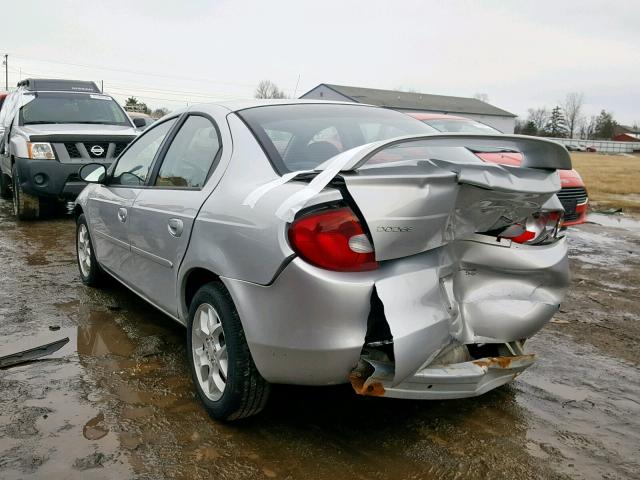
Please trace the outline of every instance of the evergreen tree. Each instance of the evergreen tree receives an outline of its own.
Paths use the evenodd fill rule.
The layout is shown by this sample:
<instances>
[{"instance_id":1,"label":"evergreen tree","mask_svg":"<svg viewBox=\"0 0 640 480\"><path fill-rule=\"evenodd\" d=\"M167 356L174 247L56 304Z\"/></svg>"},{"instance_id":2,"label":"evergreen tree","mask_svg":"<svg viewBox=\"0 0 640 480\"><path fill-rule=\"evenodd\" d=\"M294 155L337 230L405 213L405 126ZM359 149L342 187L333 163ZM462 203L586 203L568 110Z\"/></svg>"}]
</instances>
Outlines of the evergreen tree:
<instances>
[{"instance_id":1,"label":"evergreen tree","mask_svg":"<svg viewBox=\"0 0 640 480\"><path fill-rule=\"evenodd\" d=\"M562 110L560 106L556 106L552 111L549 119L545 127L544 132L545 136L557 138L564 138L567 136L568 130L566 125L566 121L563 114Z\"/></svg>"},{"instance_id":2,"label":"evergreen tree","mask_svg":"<svg viewBox=\"0 0 640 480\"><path fill-rule=\"evenodd\" d=\"M530 120L525 123L520 132L521 134L526 135L530 135L534 136L538 134L538 130L534 122Z\"/></svg>"},{"instance_id":3,"label":"evergreen tree","mask_svg":"<svg viewBox=\"0 0 640 480\"><path fill-rule=\"evenodd\" d=\"M613 119L612 114L604 110L603 109L598 117L597 117L595 125L594 138L599 139L611 139L614 135L614 130L617 124Z\"/></svg>"}]
</instances>

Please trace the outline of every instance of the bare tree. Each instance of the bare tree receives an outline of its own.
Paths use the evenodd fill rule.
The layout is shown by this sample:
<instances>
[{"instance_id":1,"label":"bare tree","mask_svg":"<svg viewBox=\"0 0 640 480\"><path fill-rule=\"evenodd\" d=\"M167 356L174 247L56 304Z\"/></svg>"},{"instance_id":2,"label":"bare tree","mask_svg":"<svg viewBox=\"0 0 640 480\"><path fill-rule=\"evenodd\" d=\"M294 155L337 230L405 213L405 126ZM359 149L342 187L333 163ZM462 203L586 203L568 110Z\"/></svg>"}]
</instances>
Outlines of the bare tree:
<instances>
[{"instance_id":1,"label":"bare tree","mask_svg":"<svg viewBox=\"0 0 640 480\"><path fill-rule=\"evenodd\" d=\"M269 80L262 80L258 85L255 92L255 98L260 99L281 99L286 98L285 93L278 88L277 85Z\"/></svg>"},{"instance_id":2,"label":"bare tree","mask_svg":"<svg viewBox=\"0 0 640 480\"><path fill-rule=\"evenodd\" d=\"M475 93L473 96L473 98L477 99L483 102L487 103L489 102L489 98L488 94L484 93Z\"/></svg>"},{"instance_id":3,"label":"bare tree","mask_svg":"<svg viewBox=\"0 0 640 480\"><path fill-rule=\"evenodd\" d=\"M583 139L593 139L596 130L597 118L596 116L592 116L588 119L583 118L580 124L580 137Z\"/></svg>"},{"instance_id":4,"label":"bare tree","mask_svg":"<svg viewBox=\"0 0 640 480\"><path fill-rule=\"evenodd\" d=\"M581 121L581 113L584 102L584 94L576 92L572 92L567 94L562 106L568 132L569 138L573 138L578 126Z\"/></svg>"},{"instance_id":5,"label":"bare tree","mask_svg":"<svg viewBox=\"0 0 640 480\"><path fill-rule=\"evenodd\" d=\"M533 123L538 131L543 130L549 121L550 113L545 107L533 109L533 108L528 109L528 116L527 120Z\"/></svg>"}]
</instances>

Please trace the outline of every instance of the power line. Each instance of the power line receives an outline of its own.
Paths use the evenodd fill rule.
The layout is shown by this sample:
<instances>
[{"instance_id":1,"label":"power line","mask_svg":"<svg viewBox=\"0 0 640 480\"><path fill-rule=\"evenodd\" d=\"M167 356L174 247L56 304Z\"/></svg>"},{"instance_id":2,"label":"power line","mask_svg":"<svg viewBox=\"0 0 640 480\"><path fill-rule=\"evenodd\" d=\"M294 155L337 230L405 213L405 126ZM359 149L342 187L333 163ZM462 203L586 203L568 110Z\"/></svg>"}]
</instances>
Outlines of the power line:
<instances>
[{"instance_id":1,"label":"power line","mask_svg":"<svg viewBox=\"0 0 640 480\"><path fill-rule=\"evenodd\" d=\"M205 82L215 84L247 87L252 88L256 88L258 84L243 84L218 81L214 82L210 79L161 74L149 72L143 72L125 69L84 64L68 62L39 59L31 57L27 57L20 55L14 55L15 58L40 62L65 65L73 66L83 68L118 72L144 76L167 78L199 82Z\"/></svg>"},{"instance_id":2,"label":"power line","mask_svg":"<svg viewBox=\"0 0 640 480\"><path fill-rule=\"evenodd\" d=\"M119 89L133 89L141 91L172 94L175 95L181 95L194 96L208 98L215 98L219 97L230 98L237 98L237 95L235 96L227 94L219 93L196 92L192 91L174 90L163 89L148 87L136 86L108 81L107 84L110 89L114 88Z\"/></svg>"},{"instance_id":3,"label":"power line","mask_svg":"<svg viewBox=\"0 0 640 480\"><path fill-rule=\"evenodd\" d=\"M186 96L210 99L216 99L221 98L228 99L241 97L244 95L231 95L227 93L215 92L201 92L182 90L175 90L150 87L111 81L107 79L105 82L109 91L114 90L125 90L129 91L129 95L133 91L139 91L180 96ZM38 78L42 78L50 75L21 70L21 74L32 76ZM18 72L18 70L10 67L11 70Z\"/></svg>"},{"instance_id":4,"label":"power line","mask_svg":"<svg viewBox=\"0 0 640 480\"><path fill-rule=\"evenodd\" d=\"M184 97L193 97L210 100L239 98L239 95L233 95L218 93L199 92L150 88L134 85L118 83L109 81L105 82L107 86L107 93L112 92L117 95L132 95L143 98L161 101L166 101L182 103L186 100L183 98L177 99L172 97L162 96L162 94ZM22 70L20 70L21 74L38 78L44 78L48 75ZM137 92L151 92L152 95L141 95ZM11 67L9 68L15 72L18 72L18 69ZM160 96L154 96L154 94L160 94Z\"/></svg>"}]
</instances>

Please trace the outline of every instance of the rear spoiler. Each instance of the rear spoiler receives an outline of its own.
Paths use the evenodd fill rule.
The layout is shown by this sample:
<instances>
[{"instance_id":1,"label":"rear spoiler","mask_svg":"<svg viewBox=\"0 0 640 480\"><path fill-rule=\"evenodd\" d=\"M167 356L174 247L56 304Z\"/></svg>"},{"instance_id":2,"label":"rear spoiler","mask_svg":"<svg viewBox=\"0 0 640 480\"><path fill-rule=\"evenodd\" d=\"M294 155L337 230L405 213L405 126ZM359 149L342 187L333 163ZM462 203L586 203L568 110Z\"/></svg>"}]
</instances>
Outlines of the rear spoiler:
<instances>
[{"instance_id":1,"label":"rear spoiler","mask_svg":"<svg viewBox=\"0 0 640 480\"><path fill-rule=\"evenodd\" d=\"M441 133L436 134L404 136L363 145L342 152L317 166L314 171L319 172L307 186L284 201L276 211L276 216L288 222L293 221L295 215L306 203L310 199L316 195L330 183L333 178L341 172L355 171L366 163L374 155L384 149L405 143L424 142L434 147L448 147L469 148L473 147L504 148L521 152L523 156L521 167L548 170L572 168L570 155L564 146L549 140L533 137L517 135L494 135ZM289 173L255 189L245 199L243 204L253 209L260 198L272 189L290 181L300 175L310 173L309 171L296 171Z\"/></svg>"},{"instance_id":2,"label":"rear spoiler","mask_svg":"<svg viewBox=\"0 0 640 480\"><path fill-rule=\"evenodd\" d=\"M555 142L537 137L518 135L495 135L473 134L440 133L424 135L410 135L372 143L361 148L351 149L352 154L350 159L344 161L340 171L351 171L356 170L366 163L370 158L380 151L397 145L419 141L434 147L458 147L478 149L484 147L492 149L501 148L518 151L524 156L521 167L543 169L557 169L568 170L572 169L571 158L565 147ZM337 157L333 157L317 167L316 170L325 170Z\"/></svg>"}]
</instances>

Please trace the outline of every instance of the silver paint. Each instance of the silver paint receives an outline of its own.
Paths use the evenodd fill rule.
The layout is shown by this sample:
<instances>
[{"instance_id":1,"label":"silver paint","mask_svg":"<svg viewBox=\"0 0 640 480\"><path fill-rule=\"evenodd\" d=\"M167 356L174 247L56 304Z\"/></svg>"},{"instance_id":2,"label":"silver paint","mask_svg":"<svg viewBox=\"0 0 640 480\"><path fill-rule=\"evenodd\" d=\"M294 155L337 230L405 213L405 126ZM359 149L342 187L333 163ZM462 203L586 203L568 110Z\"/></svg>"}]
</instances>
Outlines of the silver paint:
<instances>
[{"instance_id":1,"label":"silver paint","mask_svg":"<svg viewBox=\"0 0 640 480\"><path fill-rule=\"evenodd\" d=\"M448 398L478 394L505 382L530 364L524 361L507 371L459 363L451 370L430 365L453 341L463 344L489 342L502 344L530 337L550 320L563 298L568 284L568 266L564 239L544 245L520 245L480 233L523 218L535 211L561 208L554 195L560 186L555 168L570 168L566 151L552 142L514 136L494 137L450 135L419 137L438 148L438 159L391 166L366 166L367 157L396 142L415 141L415 137L367 145L328 161L320 170L333 162L331 171L309 183L292 176L284 180L275 172L261 148L235 111L259 102L192 106L188 110L208 113L216 120L222 135L223 155L217 169L201 191L142 189L89 185L76 200L87 216L99 263L141 296L185 324L188 312L184 289L193 272L205 270L219 277L231 294L239 313L251 353L259 372L270 382L318 385L345 383L362 357L372 293L377 290L393 340L394 363L387 370L384 386L387 396L418 398ZM314 267L295 255L287 240L288 223L302 207L343 200L340 190L332 186L333 177L341 179L367 223L380 269L356 273L333 272ZM474 144L517 148L525 153L525 169L485 164L460 148L471 139ZM448 386L437 395L426 393L427 384L437 376ZM129 215L125 226L115 223L117 208L127 208ZM183 233L176 237L167 226L175 218L183 223ZM467 374L475 376L473 390L460 386ZM292 100L272 104L299 103Z\"/></svg>"}]
</instances>

